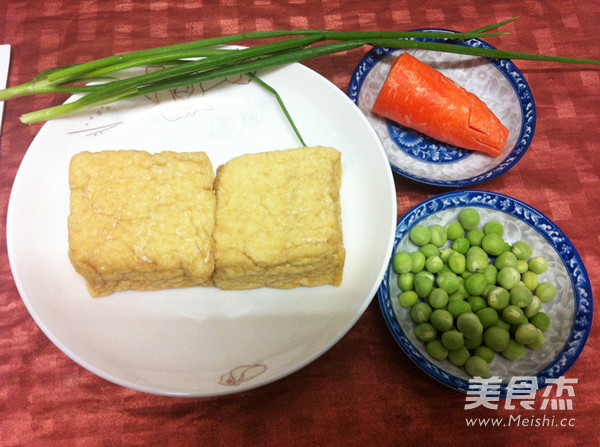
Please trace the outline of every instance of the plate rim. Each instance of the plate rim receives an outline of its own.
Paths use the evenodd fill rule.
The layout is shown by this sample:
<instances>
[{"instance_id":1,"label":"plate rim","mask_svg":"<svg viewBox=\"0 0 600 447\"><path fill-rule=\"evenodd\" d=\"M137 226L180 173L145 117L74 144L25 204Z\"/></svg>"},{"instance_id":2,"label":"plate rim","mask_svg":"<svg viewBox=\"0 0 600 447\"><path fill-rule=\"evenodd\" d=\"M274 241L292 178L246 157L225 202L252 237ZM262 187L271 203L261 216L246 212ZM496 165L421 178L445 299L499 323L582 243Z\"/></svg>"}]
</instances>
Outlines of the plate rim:
<instances>
[{"instance_id":1,"label":"plate rim","mask_svg":"<svg viewBox=\"0 0 600 447\"><path fill-rule=\"evenodd\" d=\"M566 255L558 251L547 233L541 232L539 228L511 213L507 213L529 225L548 241L556 252L565 266L574 291L574 318L570 333L562 349L546 367L532 376L537 378L538 391L550 384L552 378L556 378L567 372L574 364L585 347L593 322L593 294L590 279L582 259L574 245L566 235L555 223L534 207L508 195L485 190L471 189L445 192L431 197L412 207L398 222L394 243L394 254L398 245L410 228L422 220L442 210L469 206L474 207L483 207L505 212L485 202L469 203L474 198L492 197L513 203L549 227L547 231L557 235L568 248L571 255L570 261L575 261L576 267L568 267ZM422 370L430 377L453 389L465 393L469 391L469 381L442 370L423 355L408 339L393 310L388 282L392 267L391 257L378 293L379 306L389 331L404 353ZM454 199L453 205L435 209L435 212L427 213L428 206L437 202L450 201ZM500 397L506 397L508 393L508 384L503 381L500 385ZM574 270L584 280L584 285L574 283ZM406 222L419 213L410 226ZM579 335L578 339L573 338L575 333ZM458 202L463 197L468 200Z\"/></svg>"},{"instance_id":2,"label":"plate rim","mask_svg":"<svg viewBox=\"0 0 600 447\"><path fill-rule=\"evenodd\" d=\"M286 368L259 382L247 382L234 387L223 387L209 391L204 391L197 389L185 391L160 389L156 387L136 383L129 378L124 378L104 371L96 365L83 359L57 337L49 328L25 294L21 276L22 272L15 271L14 253L16 241L9 235L16 230L13 228L14 210L13 191L23 177L21 166L31 155L29 148L35 143L43 128L48 123L44 123L27 148L17 170L8 200L6 225L7 253L12 276L22 302L39 329L59 350L75 363L97 376L111 383L130 389L156 395L179 397L214 397L235 394L262 387L282 379L298 371L319 358L333 347L353 328L375 298L380 283L385 273L385 266L393 248L394 233L397 220L397 202L395 198L395 185L391 169L384 169L391 196L389 213L390 217L390 234L384 251L386 256L381 258L381 270L369 288L369 292L357 307L338 334L331 338L312 354L297 362L295 366ZM303 64L297 62L268 69L264 71L270 74L284 68L292 68L303 71L325 85L335 95L342 101L346 101L349 107L354 105L343 91L321 74ZM356 117L364 123L365 132L371 134L373 143L378 146L383 166L388 166L384 161L388 159L378 138L365 116L357 110ZM68 121L70 117L64 117L54 121ZM73 100L76 94L66 99L65 103Z\"/></svg>"},{"instance_id":3,"label":"plate rim","mask_svg":"<svg viewBox=\"0 0 600 447\"><path fill-rule=\"evenodd\" d=\"M535 132L537 117L535 101L530 87L522 73L510 59L500 59L478 56L494 66L507 80L517 96L521 110L521 129L516 143L505 159L491 169L481 174L464 179L456 180L437 180L413 174L390 162L391 167L394 173L415 181L435 186L452 188L473 186L490 181L508 171L517 164L527 151L533 139ZM397 51L410 51L410 49L387 47L375 47L368 51L358 64L351 77L348 89L348 95L358 107L360 94L365 78L375 65L379 62L379 58ZM480 39L473 39L456 41L456 45L497 49L492 45ZM410 31L426 31L456 33L458 31L442 28L418 28ZM406 40L439 42L450 39L434 38L410 38ZM529 101L528 105L524 103L525 99Z\"/></svg>"}]
</instances>

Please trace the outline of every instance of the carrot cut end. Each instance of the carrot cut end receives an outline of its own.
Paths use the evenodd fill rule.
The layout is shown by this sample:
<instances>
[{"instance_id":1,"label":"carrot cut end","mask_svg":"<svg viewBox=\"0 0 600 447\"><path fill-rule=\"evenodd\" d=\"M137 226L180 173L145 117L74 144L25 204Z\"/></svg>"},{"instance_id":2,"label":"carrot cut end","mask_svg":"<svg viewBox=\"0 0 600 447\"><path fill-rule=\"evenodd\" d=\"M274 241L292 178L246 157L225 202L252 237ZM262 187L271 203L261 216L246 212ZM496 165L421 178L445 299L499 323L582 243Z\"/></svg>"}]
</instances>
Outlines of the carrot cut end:
<instances>
[{"instance_id":1,"label":"carrot cut end","mask_svg":"<svg viewBox=\"0 0 600 447\"><path fill-rule=\"evenodd\" d=\"M389 119L402 125L411 128L442 142L448 143L466 149L480 151L493 156L499 156L506 144L509 131L483 101L434 68L405 52L395 60L372 108L373 113Z\"/></svg>"}]
</instances>

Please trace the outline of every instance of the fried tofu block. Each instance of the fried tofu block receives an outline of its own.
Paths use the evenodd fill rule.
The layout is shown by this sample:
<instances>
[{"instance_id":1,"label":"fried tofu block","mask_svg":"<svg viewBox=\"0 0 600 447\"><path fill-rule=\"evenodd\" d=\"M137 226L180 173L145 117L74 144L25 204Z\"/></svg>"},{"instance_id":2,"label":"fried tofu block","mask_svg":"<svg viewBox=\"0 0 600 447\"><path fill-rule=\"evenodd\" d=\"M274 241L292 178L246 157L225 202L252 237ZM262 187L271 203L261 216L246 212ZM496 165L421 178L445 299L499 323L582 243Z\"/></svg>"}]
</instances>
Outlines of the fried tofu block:
<instances>
[{"instance_id":1,"label":"fried tofu block","mask_svg":"<svg viewBox=\"0 0 600 447\"><path fill-rule=\"evenodd\" d=\"M69 257L76 271L84 277L90 294L95 297L103 296L119 290L151 290L212 284L211 278L214 268L214 251L212 237L215 221L215 195L212 187L214 176L212 164L204 152L179 153L167 152L152 154L143 151L121 150L122 151L82 152L72 158L69 170L69 181L71 193L70 212L68 223Z\"/></svg>"},{"instance_id":2,"label":"fried tofu block","mask_svg":"<svg viewBox=\"0 0 600 447\"><path fill-rule=\"evenodd\" d=\"M340 198L341 177L342 173L340 152L333 148L319 147L302 148L242 155L218 167L214 186L217 197L216 227L214 232L215 250L215 262L214 283L221 289L248 289L260 287L288 288L329 284L337 286L342 282L345 253L343 243Z\"/></svg>"}]
</instances>

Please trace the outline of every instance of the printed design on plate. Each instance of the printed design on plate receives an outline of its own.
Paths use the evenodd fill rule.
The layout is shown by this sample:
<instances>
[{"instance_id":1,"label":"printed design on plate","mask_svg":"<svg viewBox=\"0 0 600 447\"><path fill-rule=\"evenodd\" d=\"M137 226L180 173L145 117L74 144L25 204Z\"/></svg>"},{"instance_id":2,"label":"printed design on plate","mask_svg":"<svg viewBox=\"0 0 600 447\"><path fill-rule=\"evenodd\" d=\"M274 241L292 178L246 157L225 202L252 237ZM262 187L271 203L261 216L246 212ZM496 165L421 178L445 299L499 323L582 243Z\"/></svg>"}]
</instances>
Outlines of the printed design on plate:
<instances>
[{"instance_id":1,"label":"printed design on plate","mask_svg":"<svg viewBox=\"0 0 600 447\"><path fill-rule=\"evenodd\" d=\"M251 80L248 76L241 74L185 86L177 87L145 95L141 101L149 101L158 106L162 117L167 121L174 121L191 116L200 111L213 111L213 107L204 101L192 101L192 97L204 96L207 92L225 84L248 84ZM124 120L97 123L106 117L119 117L119 106L103 105L94 109L93 113L88 116L83 128L66 132L71 135L82 134L86 136L99 136L123 124ZM255 113L249 113L244 118L245 123L249 125L256 125L257 118ZM165 67L153 65L145 68L146 75ZM223 123L217 119L217 127L224 127ZM132 101L140 101L140 98L133 98Z\"/></svg>"},{"instance_id":2,"label":"printed design on plate","mask_svg":"<svg viewBox=\"0 0 600 447\"><path fill-rule=\"evenodd\" d=\"M452 163L458 161L471 155L471 151L462 150L446 144L435 144L434 140L416 131L399 125L387 119L387 130L391 139L396 145L400 149L410 156L419 160L432 163Z\"/></svg>"},{"instance_id":3,"label":"printed design on plate","mask_svg":"<svg viewBox=\"0 0 600 447\"><path fill-rule=\"evenodd\" d=\"M119 121L113 122L107 124L95 125L95 120L101 119L104 114L111 111L111 105L104 105L99 107L98 107L95 113L89 116L85 123L85 127L81 129L76 130L67 132L67 134L73 135L76 134L85 134L85 136L97 136L109 131L123 124L123 121ZM92 124L94 126L89 126Z\"/></svg>"},{"instance_id":4,"label":"printed design on plate","mask_svg":"<svg viewBox=\"0 0 600 447\"><path fill-rule=\"evenodd\" d=\"M530 375L536 378L540 389L551 383L556 378L564 374L573 364L582 350L588 337L592 321L593 307L592 291L588 275L581 258L565 234L548 218L532 207L518 200L501 194L484 191L471 190L446 193L430 198L411 209L398 223L394 243L394 252L405 250L410 229L419 223L437 221L441 216L457 212L460 207L478 207L483 216L491 216L502 221L507 229L511 227L531 241L534 234L538 235L533 251L541 252L546 258L559 257L551 266L553 276L563 284L562 289L571 289L573 295L562 291L553 302L556 314L566 315L573 313L573 320L567 318L556 322L555 333L569 334L565 341L561 336L548 345L549 349L547 353L539 351L540 359L521 363L520 371L506 371L502 365L495 366L502 372L496 375L502 376L501 395L506 396L509 374ZM455 370L432 359L421 349L412 332L407 330L409 323L408 318L400 311L394 298L398 291L393 277L391 261L382 281L378 295L384 317L394 337L405 353L422 369L434 378L447 385L464 392L468 390L468 377ZM540 370L536 369L540 364L546 365Z\"/></svg>"},{"instance_id":5,"label":"printed design on plate","mask_svg":"<svg viewBox=\"0 0 600 447\"><path fill-rule=\"evenodd\" d=\"M222 375L220 379L219 384L226 386L238 386L255 378L266 371L267 369L266 365L258 364L252 365L244 365L236 367L226 374Z\"/></svg>"},{"instance_id":6,"label":"printed design on plate","mask_svg":"<svg viewBox=\"0 0 600 447\"><path fill-rule=\"evenodd\" d=\"M164 118L168 121L173 121L190 116L201 110L212 110L211 106L200 101L188 101L194 95L203 95L207 92L224 83L237 84L246 84L250 82L250 78L242 74L219 79L169 89L153 93L145 96L157 105L161 105L161 112ZM151 73L165 68L164 66L156 65L146 67L146 73Z\"/></svg>"}]
</instances>

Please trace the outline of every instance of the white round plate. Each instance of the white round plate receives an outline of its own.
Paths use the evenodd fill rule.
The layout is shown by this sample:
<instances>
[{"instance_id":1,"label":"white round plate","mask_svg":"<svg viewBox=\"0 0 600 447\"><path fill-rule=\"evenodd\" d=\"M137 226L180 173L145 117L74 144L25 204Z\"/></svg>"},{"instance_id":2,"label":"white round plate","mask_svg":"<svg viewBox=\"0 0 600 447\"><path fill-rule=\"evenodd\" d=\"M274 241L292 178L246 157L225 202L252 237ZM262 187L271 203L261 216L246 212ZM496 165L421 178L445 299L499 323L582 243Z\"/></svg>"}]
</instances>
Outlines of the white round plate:
<instances>
[{"instance_id":1,"label":"white round plate","mask_svg":"<svg viewBox=\"0 0 600 447\"><path fill-rule=\"evenodd\" d=\"M469 190L444 193L426 200L409 211L398 223L395 239L394 253L401 251L413 251L418 248L409 240L408 233L413 226L420 224L428 226L436 224L444 225L456 219L461 208L470 207L478 210L481 216L481 226L491 220L497 220L504 225L504 239L511 244L519 240L527 241L533 249L533 256L542 256L549 262L548 270L539 276L540 282L552 282L557 288L557 294L553 300L544 304L542 310L551 317L552 323L545 335L546 343L542 349L534 350L528 349L525 356L519 361L510 361L497 354L490 366L490 375L500 381L500 396L505 397L512 377L534 377L539 390L549 384L549 380L559 378L573 365L585 345L592 324L593 304L591 284L582 260L575 248L564 233L548 218L530 206L516 199L497 193L486 191ZM401 291L390 263L379 291L379 302L386 321L394 337L408 356L421 368L432 377L453 388L464 392L468 391L470 378L462 368L456 367L447 360L441 361L432 358L427 352L425 344L418 339L414 333L415 324L410 317L410 311L400 307L397 298Z\"/></svg>"},{"instance_id":2,"label":"white round plate","mask_svg":"<svg viewBox=\"0 0 600 447\"><path fill-rule=\"evenodd\" d=\"M376 293L391 253L397 216L395 188L389 164L378 138L365 118L343 92L321 76L302 65L294 64L260 73L260 77L280 93L307 145L335 146L342 154L343 172L341 194L343 233L347 252L343 285L280 290L264 288L246 291L222 291L216 288L194 288L148 292L125 291L94 300L87 292L83 278L76 273L68 260L67 219L69 212L68 163L77 152L122 149L192 151L206 151L215 167L240 154L300 147L274 96L255 83L239 77L191 86L100 108L45 124L27 151L15 180L8 209L7 228L8 253L14 278L24 303L40 328L63 352L85 368L114 383L150 393L180 396L211 396L237 392L264 385L292 373L327 351L356 323Z\"/></svg>"},{"instance_id":3,"label":"white round plate","mask_svg":"<svg viewBox=\"0 0 600 447\"><path fill-rule=\"evenodd\" d=\"M377 47L369 51L356 68L349 85L348 94L366 116L381 140L394 172L417 181L443 187L465 187L488 181L506 172L520 160L529 146L534 134L536 118L535 105L531 91L523 75L510 60L499 60L427 50L384 48ZM436 69L484 101L509 130L508 140L500 156L494 157L475 151L464 150L439 141L374 114L371 110L394 60L405 51ZM477 38L464 41L456 41L460 45L487 48L494 48ZM429 29L424 31L453 32L447 30ZM414 39L419 40L438 41L442 39Z\"/></svg>"}]
</instances>

